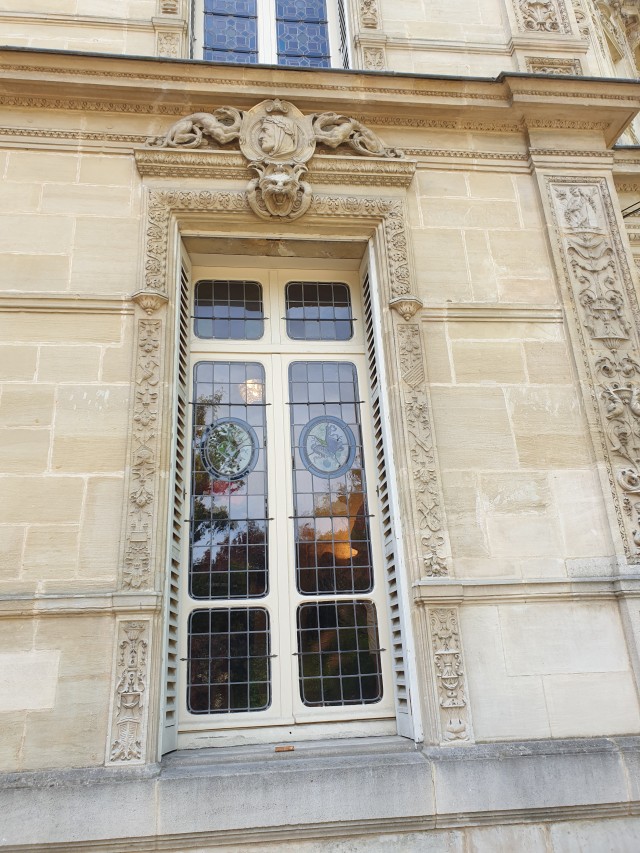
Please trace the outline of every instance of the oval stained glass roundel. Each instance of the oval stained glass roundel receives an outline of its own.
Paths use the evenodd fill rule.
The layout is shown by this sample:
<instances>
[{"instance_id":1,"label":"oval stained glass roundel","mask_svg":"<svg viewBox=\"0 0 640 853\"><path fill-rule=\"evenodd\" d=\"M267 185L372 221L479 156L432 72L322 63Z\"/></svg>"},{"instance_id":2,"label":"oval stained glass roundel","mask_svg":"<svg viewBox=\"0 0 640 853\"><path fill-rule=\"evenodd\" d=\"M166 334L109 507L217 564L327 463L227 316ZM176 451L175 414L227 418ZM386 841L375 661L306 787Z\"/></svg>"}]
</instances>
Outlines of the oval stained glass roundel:
<instances>
[{"instance_id":1,"label":"oval stained glass roundel","mask_svg":"<svg viewBox=\"0 0 640 853\"><path fill-rule=\"evenodd\" d=\"M220 419L207 428L202 438L201 451L204 464L208 471L216 478L232 481L240 479L248 474L255 466L258 456L258 441L255 431L247 422L237 418L230 417Z\"/></svg>"},{"instance_id":2,"label":"oval stained glass roundel","mask_svg":"<svg viewBox=\"0 0 640 853\"><path fill-rule=\"evenodd\" d=\"M353 464L355 453L355 438L349 426L339 418L322 414L308 422L301 433L299 448L303 463L311 473L324 478L338 477L350 469Z\"/></svg>"}]
</instances>

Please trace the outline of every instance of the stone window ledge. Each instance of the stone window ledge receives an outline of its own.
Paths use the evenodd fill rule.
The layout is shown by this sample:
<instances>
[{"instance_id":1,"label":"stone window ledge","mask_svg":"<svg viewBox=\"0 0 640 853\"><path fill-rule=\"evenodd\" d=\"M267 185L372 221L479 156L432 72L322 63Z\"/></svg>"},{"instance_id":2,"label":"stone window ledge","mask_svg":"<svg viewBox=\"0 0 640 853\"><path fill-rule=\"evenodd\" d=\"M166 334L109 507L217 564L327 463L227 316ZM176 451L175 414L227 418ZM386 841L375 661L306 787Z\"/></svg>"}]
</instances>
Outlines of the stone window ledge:
<instances>
[{"instance_id":1,"label":"stone window ledge","mask_svg":"<svg viewBox=\"0 0 640 853\"><path fill-rule=\"evenodd\" d=\"M640 814L640 737L490 744L417 750L412 742L398 738L372 738L297 744L293 752L275 753L273 746L182 751L166 756L162 763L144 768L47 771L0 776L0 807L3 818L3 851L102 850L150 851L160 849L189 850L211 846L361 835L476 825L569 820Z\"/></svg>"}]
</instances>

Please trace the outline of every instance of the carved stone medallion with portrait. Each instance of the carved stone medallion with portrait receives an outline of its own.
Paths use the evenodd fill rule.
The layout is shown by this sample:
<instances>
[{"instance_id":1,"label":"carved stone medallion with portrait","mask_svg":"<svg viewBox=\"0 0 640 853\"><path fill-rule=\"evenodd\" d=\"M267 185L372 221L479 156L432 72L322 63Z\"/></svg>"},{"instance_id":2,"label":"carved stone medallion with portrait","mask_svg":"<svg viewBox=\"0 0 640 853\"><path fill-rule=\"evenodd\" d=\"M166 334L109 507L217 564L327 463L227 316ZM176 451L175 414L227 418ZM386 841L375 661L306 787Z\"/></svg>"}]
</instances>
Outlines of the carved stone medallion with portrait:
<instances>
[{"instance_id":1,"label":"carved stone medallion with portrait","mask_svg":"<svg viewBox=\"0 0 640 853\"><path fill-rule=\"evenodd\" d=\"M315 140L311 123L311 117L305 116L290 102L276 99L262 102L245 113L240 138L240 148L245 157L251 161L257 161L305 163L311 158L315 149Z\"/></svg>"}]
</instances>

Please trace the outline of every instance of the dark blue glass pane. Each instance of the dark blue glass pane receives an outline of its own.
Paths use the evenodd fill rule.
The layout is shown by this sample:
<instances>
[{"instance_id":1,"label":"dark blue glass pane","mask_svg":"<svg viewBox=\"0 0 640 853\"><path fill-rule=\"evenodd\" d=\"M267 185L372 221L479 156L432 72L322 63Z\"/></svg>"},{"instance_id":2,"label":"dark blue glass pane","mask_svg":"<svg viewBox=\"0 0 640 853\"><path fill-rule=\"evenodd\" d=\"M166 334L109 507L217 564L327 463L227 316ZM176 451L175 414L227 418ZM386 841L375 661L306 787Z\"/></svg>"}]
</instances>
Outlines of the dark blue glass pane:
<instances>
[{"instance_id":1,"label":"dark blue glass pane","mask_svg":"<svg viewBox=\"0 0 640 853\"><path fill-rule=\"evenodd\" d=\"M206 13L226 14L236 16L251 16L255 17L257 13L256 6L256 0L205 0L204 9Z\"/></svg>"},{"instance_id":2,"label":"dark blue glass pane","mask_svg":"<svg viewBox=\"0 0 640 853\"><path fill-rule=\"evenodd\" d=\"M326 23L327 18L326 5L325 0L277 0L276 5L276 18L303 22L321 22Z\"/></svg>"},{"instance_id":3,"label":"dark blue glass pane","mask_svg":"<svg viewBox=\"0 0 640 853\"><path fill-rule=\"evenodd\" d=\"M327 25L296 23L277 21L277 32L279 63L284 56L318 57L329 59L329 50L328 29Z\"/></svg>"},{"instance_id":4,"label":"dark blue glass pane","mask_svg":"<svg viewBox=\"0 0 640 853\"><path fill-rule=\"evenodd\" d=\"M203 59L207 61L216 62L232 63L251 64L257 64L258 60L257 53L238 53L221 50L204 49L203 54Z\"/></svg>"},{"instance_id":5,"label":"dark blue glass pane","mask_svg":"<svg viewBox=\"0 0 640 853\"><path fill-rule=\"evenodd\" d=\"M326 68L331 67L329 59L327 57L323 58L318 58L298 56L285 56L279 55L278 60L278 64L282 66L295 67Z\"/></svg>"},{"instance_id":6,"label":"dark blue glass pane","mask_svg":"<svg viewBox=\"0 0 640 853\"><path fill-rule=\"evenodd\" d=\"M257 51L257 24L255 19L249 18L235 18L231 17L207 15L205 19L205 33L204 44L205 50L212 49L228 51L253 52Z\"/></svg>"}]
</instances>

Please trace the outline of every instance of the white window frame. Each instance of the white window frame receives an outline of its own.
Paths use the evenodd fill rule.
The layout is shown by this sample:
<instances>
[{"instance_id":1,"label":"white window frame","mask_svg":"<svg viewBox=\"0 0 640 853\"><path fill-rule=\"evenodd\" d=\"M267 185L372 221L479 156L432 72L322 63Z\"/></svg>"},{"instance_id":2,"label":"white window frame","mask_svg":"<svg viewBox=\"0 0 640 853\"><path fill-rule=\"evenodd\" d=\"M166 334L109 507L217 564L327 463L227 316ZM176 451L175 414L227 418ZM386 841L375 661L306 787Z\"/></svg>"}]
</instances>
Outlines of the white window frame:
<instances>
[{"instance_id":1,"label":"white window frame","mask_svg":"<svg viewBox=\"0 0 640 853\"><path fill-rule=\"evenodd\" d=\"M188 587L189 530L185 520L180 588L180 658L186 658L188 616L191 611L213 607L267 607L270 617L272 652L272 703L267 710L205 715L188 713L186 705L186 666L184 659L178 677L178 748L338 737L393 734L397 732L386 591L381 538L374 517L379 513L367 373L360 280L356 269L334 268L336 262L318 268L318 261L247 258L237 259L221 257L215 268L197 265L192 268L191 304L196 281L204 279L244 278L262 283L266 329L261 341L204 340L195 336L191 320L189 372L190 387L193 381L193 365L202 360L259 361L265 365L267 388L274 404L267 407L268 478L270 515L277 519L270 532L270 548L278 548L270 553L270 593L262 599L205 601L189 598ZM374 570L374 590L370 593L347 596L343 600L368 599L376 606L382 666L383 696L380 702L355 706L307 707L301 702L298 686L295 613L300 603L322 600L340 601L341 596L301 596L295 588L293 523L288 518L292 515L293 487L291 472L285 477L275 457L277 444L284 465L290 467L288 392L288 363L299 360L343 360L356 364L362 408L362 431L370 512L374 513L370 530ZM350 286L354 318L354 336L350 341L326 342L288 340L286 333L284 293L286 281L302 278L318 281L343 281ZM189 406L190 414L187 436L191 436L193 406ZM276 569L286 559L287 569Z\"/></svg>"},{"instance_id":2,"label":"white window frame","mask_svg":"<svg viewBox=\"0 0 640 853\"><path fill-rule=\"evenodd\" d=\"M278 65L276 27L275 0L257 0L258 64ZM344 51L348 51L347 46L349 42L348 33L345 34L343 51L339 20L338 6L347 0L326 0L329 37L331 68L339 68L350 67L349 56L345 65ZM204 49L204 0L196 0L194 7L194 16L192 24L192 56L196 59L203 59ZM344 26L348 27L347 17L345 9Z\"/></svg>"}]
</instances>

